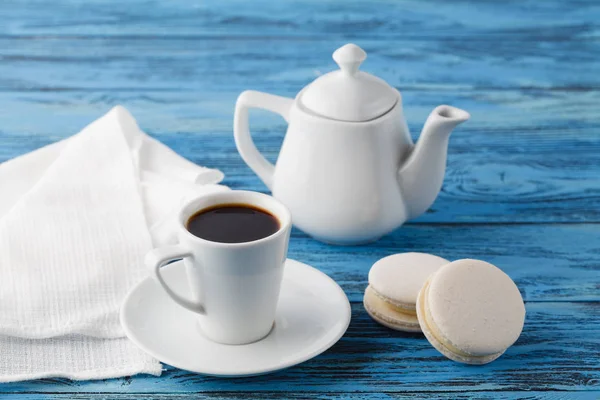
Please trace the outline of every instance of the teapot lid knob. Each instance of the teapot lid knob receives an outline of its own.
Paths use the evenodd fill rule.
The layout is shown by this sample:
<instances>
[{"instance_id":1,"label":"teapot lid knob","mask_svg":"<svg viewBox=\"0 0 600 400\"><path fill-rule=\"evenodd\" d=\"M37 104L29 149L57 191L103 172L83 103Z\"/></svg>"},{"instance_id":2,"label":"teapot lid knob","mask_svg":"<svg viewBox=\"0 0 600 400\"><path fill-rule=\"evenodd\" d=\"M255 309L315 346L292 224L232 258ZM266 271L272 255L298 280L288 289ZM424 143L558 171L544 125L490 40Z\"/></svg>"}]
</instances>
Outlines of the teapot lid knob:
<instances>
[{"instance_id":1,"label":"teapot lid knob","mask_svg":"<svg viewBox=\"0 0 600 400\"><path fill-rule=\"evenodd\" d=\"M307 110L320 117L338 121L355 122L371 121L387 113L401 101L399 92L383 80L364 71L358 71L367 56L366 52L355 44L346 44L336 50L333 54L333 58L340 68L320 76L302 90L298 98L299 103Z\"/></svg>"},{"instance_id":2,"label":"teapot lid knob","mask_svg":"<svg viewBox=\"0 0 600 400\"><path fill-rule=\"evenodd\" d=\"M359 67L366 58L367 56L366 52L361 48L354 44L350 43L343 46L337 49L333 54L333 58L343 72L353 77L358 71Z\"/></svg>"}]
</instances>

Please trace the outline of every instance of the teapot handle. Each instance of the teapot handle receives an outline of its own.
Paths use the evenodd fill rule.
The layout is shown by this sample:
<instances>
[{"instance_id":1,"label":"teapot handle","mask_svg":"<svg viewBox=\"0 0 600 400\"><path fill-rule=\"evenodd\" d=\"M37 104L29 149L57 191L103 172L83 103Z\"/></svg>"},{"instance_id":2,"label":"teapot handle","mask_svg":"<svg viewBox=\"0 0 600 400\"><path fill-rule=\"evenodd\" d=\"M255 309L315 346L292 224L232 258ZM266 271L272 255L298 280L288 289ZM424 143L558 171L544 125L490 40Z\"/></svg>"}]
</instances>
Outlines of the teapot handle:
<instances>
[{"instance_id":1,"label":"teapot handle","mask_svg":"<svg viewBox=\"0 0 600 400\"><path fill-rule=\"evenodd\" d=\"M266 159L257 149L252 139L249 128L248 112L249 108L259 108L280 114L288 123L289 113L294 99L269 94L261 92L248 90L240 94L236 103L234 118L234 137L237 148L242 158L246 163L258 176L271 191L272 189L275 166Z\"/></svg>"}]
</instances>

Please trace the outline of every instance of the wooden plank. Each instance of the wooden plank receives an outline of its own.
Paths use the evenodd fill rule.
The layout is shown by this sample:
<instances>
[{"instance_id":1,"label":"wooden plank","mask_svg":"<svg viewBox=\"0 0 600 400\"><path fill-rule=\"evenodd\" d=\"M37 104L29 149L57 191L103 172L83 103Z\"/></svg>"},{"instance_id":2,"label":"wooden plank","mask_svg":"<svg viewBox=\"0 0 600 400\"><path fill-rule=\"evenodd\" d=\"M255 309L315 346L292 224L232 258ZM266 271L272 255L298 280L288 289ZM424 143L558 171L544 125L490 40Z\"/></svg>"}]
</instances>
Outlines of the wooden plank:
<instances>
[{"instance_id":1,"label":"wooden plank","mask_svg":"<svg viewBox=\"0 0 600 400\"><path fill-rule=\"evenodd\" d=\"M599 77L594 72L600 64L597 54L600 46L589 39L578 39L568 46L568 37L558 42L531 42L532 46L560 47L557 51L531 56L531 47L502 35L494 35L488 40L474 42L462 53L450 54L459 43L448 43L448 37L410 41L399 39L386 40L345 37L297 41L287 38L275 40L271 37L256 38L164 37L89 37L33 36L17 37L0 35L0 84L4 90L26 91L37 90L91 90L106 89L198 91L202 90L219 91L245 88L257 83L269 90L291 95L320 75L337 68L331 59L332 52L346 42L355 41L370 54L362 69L384 79L393 86L406 90L417 89L442 93L446 90L499 89L522 88L528 90L572 91L582 93L600 87ZM514 56L503 60L503 50L494 53L498 41L512 41ZM474 57L477 52L493 53L480 57ZM570 62L565 58L570 54L578 62ZM582 37L589 27L576 33ZM572 46L578 54L588 52L584 58L574 53ZM312 49L307 55L306 48Z\"/></svg>"},{"instance_id":2,"label":"wooden plank","mask_svg":"<svg viewBox=\"0 0 600 400\"><path fill-rule=\"evenodd\" d=\"M346 4L343 8L315 0L296 2L294 6L276 5L264 0L248 4L238 1L220 5L196 4L192 8L187 1L135 1L124 10L107 1L98 1L87 7L69 2L55 4L25 3L13 0L1 2L0 15L5 22L0 28L0 75L5 86L16 88L76 86L93 87L109 83L117 87L195 87L212 74L211 83L219 90L229 87L243 88L260 76L285 92L291 88L295 91L318 73L332 69L331 51L346 41L356 41L370 52L367 68L395 85L482 87L559 87L575 89L600 86L600 78L597 73L599 46L595 35L598 9L595 1L579 1L576 7L564 2L478 2L476 8L469 2L457 4L413 1Z\"/></svg>"},{"instance_id":3,"label":"wooden plank","mask_svg":"<svg viewBox=\"0 0 600 400\"><path fill-rule=\"evenodd\" d=\"M295 229L290 244L289 257L312 265L328 274L340 284L352 301L360 301L367 282L367 274L370 267L379 258L399 252L411 251L430 252L452 260L463 258L479 258L494 263L504 270L515 280L527 301L544 301L567 300L585 301L600 300L600 255L597 250L600 239L600 224L531 224L527 225L509 224L504 225L458 224L411 224L403 227L373 244L354 247L331 246L317 242ZM246 174L235 178L230 177L224 182L235 188L248 188L247 181L250 177ZM175 147L192 154L195 148L184 146L190 141L177 139ZM472 211L469 207L476 202L465 202L461 207L466 219ZM211 161L219 158L199 161L207 165L215 165ZM522 207L534 207L537 203L533 200ZM507 220L515 214L507 214ZM444 197L438 203L444 204ZM489 197L491 207L493 198ZM259 189L258 185L250 189Z\"/></svg>"},{"instance_id":4,"label":"wooden plank","mask_svg":"<svg viewBox=\"0 0 600 400\"><path fill-rule=\"evenodd\" d=\"M500 267L513 278L527 301L547 301L562 300L595 301L600 300L600 256L597 249L600 238L600 225L592 224L558 225L459 225L408 225L383 238L376 244L344 248L322 244L295 230L290 243L289 257L312 265L328 274L340 284L352 301L361 301L363 292L367 284L367 274L372 264L382 257L399 252L416 251L437 254L448 259L474 258L486 260Z\"/></svg>"},{"instance_id":5,"label":"wooden plank","mask_svg":"<svg viewBox=\"0 0 600 400\"><path fill-rule=\"evenodd\" d=\"M590 90L586 92L515 89L497 90L478 89L466 90L453 88L443 91L403 89L403 107L413 138L417 139L428 114L439 104L445 103L465 108L473 117L455 130L450 139L451 153L471 149L479 152L500 151L507 155L513 152L532 154L540 152L547 155L555 154L557 144L569 155L573 152L586 153L586 146L594 146L589 151L597 150L597 127L600 120L596 107L600 99L600 90ZM199 136L232 134L233 112L237 96L245 89L255 89L293 97L297 92L287 93L281 90L271 90L265 82L257 81L248 85L226 90L212 91L207 88L189 91L120 89L100 88L96 90L64 91L56 90L24 92L14 91L0 91L1 131L18 135L31 134L60 137L70 136L117 104L125 105L137 119L141 127L153 134L189 134L192 140ZM251 112L251 127L257 139L283 138L286 126L280 117L260 110ZM274 147L267 150L274 152Z\"/></svg>"},{"instance_id":6,"label":"wooden plank","mask_svg":"<svg viewBox=\"0 0 600 400\"><path fill-rule=\"evenodd\" d=\"M586 93L567 92L535 94L520 90L490 92L453 90L445 93L443 101L462 106L471 111L473 118L454 132L450 140L448 166L442 193L429 212L413 222L419 223L560 222L600 222L600 137L597 130L600 120L597 105L600 101L600 90ZM207 93L105 91L96 93L55 92L39 93L0 93L0 162L71 135L115 105L124 103L137 118L141 126L184 156L200 164L220 168L226 175L225 183L231 187L265 191L265 187L243 162L235 148L232 135L232 114L237 92ZM252 115L252 126L257 144L271 160L275 161L285 132L284 122L271 114L257 112ZM404 91L406 110L415 139L430 109L442 100L436 92Z\"/></svg>"},{"instance_id":7,"label":"wooden plank","mask_svg":"<svg viewBox=\"0 0 600 400\"><path fill-rule=\"evenodd\" d=\"M597 178L600 166L600 140L593 130L575 130L564 136L562 132L528 132L512 135L510 126L503 132L457 131L452 140L449 167L443 192L428 214L415 221L424 226L406 225L377 243L368 246L344 248L320 244L300 233L294 233L289 256L318 267L340 282L352 300L359 300L365 287L368 268L380 257L400 251L424 251L436 253L451 259L471 257L486 259L505 269L517 282L528 300L596 300L598 296L600 262L595 244L600 240L598 228L594 225L492 226L475 226L484 222L504 223L529 222L598 221L600 212L600 182ZM195 121L190 107L178 123L176 106L165 106L165 117L176 125L155 135L181 154L201 164L221 168L227 175L225 182L230 187L265 191L264 187L241 160L234 146L231 133L201 120L209 117L209 111L199 111L199 133L178 132L178 126L188 129ZM32 101L29 107L38 118L28 118L25 104L14 105L7 110L21 115L7 119L23 126L14 133L0 132L0 157L8 158L69 135L101 112L97 109L106 105L49 104ZM140 124L160 125L159 103L143 101L133 108L141 113ZM257 143L273 157L281 140L281 134L270 131L257 133ZM49 131L39 135L34 132L36 126ZM459 226L451 225L466 221L473 225ZM555 148L561 148L561 155L555 155ZM54 95L42 94L38 99Z\"/></svg>"},{"instance_id":8,"label":"wooden plank","mask_svg":"<svg viewBox=\"0 0 600 400\"><path fill-rule=\"evenodd\" d=\"M433 398L443 400L470 400L489 399L512 400L534 400L538 399L553 400L597 400L600 396L600 391L579 392L569 391L513 391L509 392L465 391L460 393L452 392L423 392L394 393L390 392L356 393L310 393L310 399L321 400L363 400L367 398L377 400L414 399ZM222 392L183 394L143 394L144 400L186 400L191 398L200 400L207 399L218 400L241 399L261 399L265 400L278 399L306 399L307 395L302 392L260 392L256 391L251 393L237 392ZM11 398L22 400L62 400L66 399L73 400L139 400L141 396L137 394L65 393L42 394L38 393L24 393L22 394L13 394Z\"/></svg>"},{"instance_id":9,"label":"wooden plank","mask_svg":"<svg viewBox=\"0 0 600 400\"><path fill-rule=\"evenodd\" d=\"M299 366L271 375L247 378L228 379L207 377L170 368L160 377L141 376L103 381L76 382L63 379L50 379L1 385L0 392L6 394L24 391L30 392L71 393L121 392L128 393L213 393L218 391L252 393L258 392L355 393L451 392L504 390L508 391L587 390L599 392L600 382L600 303L528 303L525 329L518 342L496 361L485 366L466 366L447 360L433 349L421 335L400 333L380 326L370 319L360 304L352 304L353 318L348 331L341 341L324 354Z\"/></svg>"}]
</instances>

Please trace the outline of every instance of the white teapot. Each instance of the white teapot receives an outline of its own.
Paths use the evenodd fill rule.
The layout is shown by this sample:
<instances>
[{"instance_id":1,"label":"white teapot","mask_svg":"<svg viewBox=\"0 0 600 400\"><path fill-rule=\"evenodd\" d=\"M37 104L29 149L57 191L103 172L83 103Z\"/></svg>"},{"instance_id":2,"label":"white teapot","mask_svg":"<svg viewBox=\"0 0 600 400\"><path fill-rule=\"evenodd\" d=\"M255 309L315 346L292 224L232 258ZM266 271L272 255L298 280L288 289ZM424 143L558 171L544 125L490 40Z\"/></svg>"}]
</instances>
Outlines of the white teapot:
<instances>
[{"instance_id":1,"label":"white teapot","mask_svg":"<svg viewBox=\"0 0 600 400\"><path fill-rule=\"evenodd\" d=\"M243 159L272 192L274 196L290 209L294 225L318 240L338 244L357 244L373 241L399 227L407 220L418 216L429 208L440 191L445 173L448 139L453 128L471 117L467 112L447 105L438 106L428 117L417 145L413 144L404 118L401 93L381 79L359 70L359 66L366 58L366 53L355 44L348 44L334 51L333 58L341 69L323 75L302 90L294 99L253 91L245 91L237 99L234 120L234 135L237 148ZM261 155L254 144L249 131L248 108L262 108L279 114L290 124L275 166Z\"/></svg>"}]
</instances>

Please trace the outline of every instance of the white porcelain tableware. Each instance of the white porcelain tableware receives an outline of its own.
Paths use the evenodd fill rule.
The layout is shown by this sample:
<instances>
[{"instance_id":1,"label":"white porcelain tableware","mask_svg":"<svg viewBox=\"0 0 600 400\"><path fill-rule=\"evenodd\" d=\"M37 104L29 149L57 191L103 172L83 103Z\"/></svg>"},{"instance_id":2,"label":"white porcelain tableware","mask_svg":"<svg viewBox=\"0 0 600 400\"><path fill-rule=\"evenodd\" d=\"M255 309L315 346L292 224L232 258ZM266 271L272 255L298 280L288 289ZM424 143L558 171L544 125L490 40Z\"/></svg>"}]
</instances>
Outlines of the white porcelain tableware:
<instances>
[{"instance_id":1,"label":"white porcelain tableware","mask_svg":"<svg viewBox=\"0 0 600 400\"><path fill-rule=\"evenodd\" d=\"M414 146L404 117L400 92L379 78L359 70L359 66L366 58L366 53L355 44L347 44L334 52L333 57L340 69L323 75L299 92L295 99L253 91L245 91L238 97L234 119L234 134L237 147L243 159L273 193L291 212L295 225L312 236L322 241L343 244L355 244L374 240L402 225L408 219L416 217L428 209L434 201L442 185L446 163L448 139L453 128L470 117L467 112L444 104L434 109L425 123L419 142ZM266 160L256 148L249 132L248 114L249 108L262 108L279 114L290 124L275 166Z\"/></svg>"},{"instance_id":2,"label":"white porcelain tableware","mask_svg":"<svg viewBox=\"0 0 600 400\"><path fill-rule=\"evenodd\" d=\"M292 218L285 206L270 196L255 192L243 191L228 191L201 196L183 206L177 218L178 245L155 248L146 257L146 264L153 270L153 275L164 290L177 304L197 314L202 333L213 341L228 344L243 344L256 341L266 336L272 328L288 246ZM255 241L239 243L223 243L209 241L195 236L186 229L186 223L191 216L200 210L222 204L247 204L267 211L278 219L280 227L276 233ZM175 259L183 259L192 296L183 296L163 279L161 267Z\"/></svg>"},{"instance_id":3,"label":"white porcelain tableware","mask_svg":"<svg viewBox=\"0 0 600 400\"><path fill-rule=\"evenodd\" d=\"M244 345L233 346L216 343L199 334L196 315L172 302L155 281L149 278L139 283L127 296L121 308L121 323L128 337L142 349L161 361L181 369L204 374L223 376L242 376L264 374L292 366L313 358L328 349L342 337L350 322L350 304L342 289L328 276L305 264L288 259L284 271L282 286L273 329L263 340ZM163 268L164 279L173 288L183 295L190 295L183 262L176 262Z\"/></svg>"}]
</instances>

